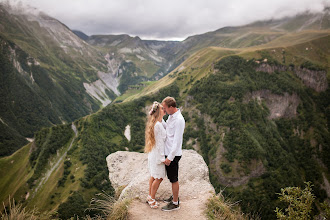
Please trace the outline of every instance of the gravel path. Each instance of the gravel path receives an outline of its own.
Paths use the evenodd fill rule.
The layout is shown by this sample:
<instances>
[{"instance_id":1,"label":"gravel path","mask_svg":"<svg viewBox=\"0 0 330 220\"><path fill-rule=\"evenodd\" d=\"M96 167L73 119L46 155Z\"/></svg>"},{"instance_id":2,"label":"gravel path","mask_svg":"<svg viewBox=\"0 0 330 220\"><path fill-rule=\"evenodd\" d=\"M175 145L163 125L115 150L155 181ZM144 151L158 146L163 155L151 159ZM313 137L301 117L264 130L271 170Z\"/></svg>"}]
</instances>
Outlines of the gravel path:
<instances>
[{"instance_id":1,"label":"gravel path","mask_svg":"<svg viewBox=\"0 0 330 220\"><path fill-rule=\"evenodd\" d=\"M160 206L158 209L151 209L147 203L142 202L139 200L134 200L131 204L129 208L129 220L152 220L165 219L196 220L194 219L202 220L207 219L205 214L203 213L206 208L205 204L210 195L200 195L199 197L183 201L180 201L180 209L178 210L169 212L161 211L161 207L167 204L159 200Z\"/></svg>"}]
</instances>

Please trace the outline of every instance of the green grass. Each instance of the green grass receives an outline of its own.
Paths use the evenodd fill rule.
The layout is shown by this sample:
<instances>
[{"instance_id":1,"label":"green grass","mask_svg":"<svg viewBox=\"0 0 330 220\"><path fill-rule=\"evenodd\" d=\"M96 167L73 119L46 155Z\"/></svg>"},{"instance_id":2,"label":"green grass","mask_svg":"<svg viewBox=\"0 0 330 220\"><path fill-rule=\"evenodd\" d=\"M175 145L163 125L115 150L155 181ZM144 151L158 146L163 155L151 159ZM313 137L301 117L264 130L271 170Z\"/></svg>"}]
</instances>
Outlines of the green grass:
<instances>
[{"instance_id":1,"label":"green grass","mask_svg":"<svg viewBox=\"0 0 330 220\"><path fill-rule=\"evenodd\" d=\"M219 60L227 56L236 54L248 59L259 59L263 57L260 54L261 51L268 51L274 59L282 63L283 59L282 48L286 51L285 55L286 65L292 63L296 65L301 65L304 61L309 60L314 62L328 69L328 76L330 71L330 66L327 64L330 63L330 56L324 52L329 50L329 45L330 31L305 31L297 33L288 33L268 43L261 45L237 49L233 48L211 47L205 48L198 51L193 54L170 73L166 76L151 85L136 93L125 98L124 101L130 101L146 95L154 93L174 82L175 80L182 91L189 90L194 82L212 73L213 71L213 64ZM313 47L314 51L306 51L306 47ZM273 52L274 49L277 52Z\"/></svg>"},{"instance_id":2,"label":"green grass","mask_svg":"<svg viewBox=\"0 0 330 220\"><path fill-rule=\"evenodd\" d=\"M132 55L127 55L127 59L133 61L137 68L138 68L143 72L138 75L140 75L145 76L149 78L150 78L158 71L160 67L156 65L155 64L153 61L149 60L142 60L137 57L138 56Z\"/></svg>"},{"instance_id":3,"label":"green grass","mask_svg":"<svg viewBox=\"0 0 330 220\"><path fill-rule=\"evenodd\" d=\"M258 59L262 58L261 52L264 51L268 53L273 59L280 63L284 65L295 64L293 65L298 66L307 61L312 62L328 70L328 74L329 76L330 64L329 66L330 60L330 56L328 52L330 48L330 44L328 43L330 39L330 32L327 36L323 36L319 38L310 41L284 47L284 46L251 51L252 50L243 50L239 55L247 59ZM308 48L308 50L305 49Z\"/></svg>"},{"instance_id":4,"label":"green grass","mask_svg":"<svg viewBox=\"0 0 330 220\"><path fill-rule=\"evenodd\" d=\"M221 219L236 220L244 220L255 219L253 220L262 219L256 214L246 214L241 211L239 207L238 203L234 203L230 201L225 199L222 195L221 193L210 198L206 204L207 209L206 207L205 213L208 219L211 220Z\"/></svg>"},{"instance_id":5,"label":"green grass","mask_svg":"<svg viewBox=\"0 0 330 220\"><path fill-rule=\"evenodd\" d=\"M239 39L235 42L227 42L240 49L231 48L211 47L198 50L165 77L158 81L148 82L143 82L147 87L136 87L126 91L124 94L116 98L115 102L126 102L145 96L157 93L161 89L171 84L175 83L180 89L180 99L184 100L187 93L192 87L194 83L215 72L213 65L225 57L237 54L247 59L257 59L262 58L262 52L267 52L276 60L280 63L287 65L291 63L298 65L308 60L327 68L329 73L329 54L325 51L329 51L329 31L306 31L299 33L290 33L279 36L274 40L268 43L257 46L251 46L257 41L267 35L271 35L274 33L260 33L259 38L254 35L247 35L245 39ZM85 178L86 172L87 164L83 165L79 157L81 148L85 146L77 139L78 149L71 155L67 156L72 163L69 176L65 182L64 187L57 187L58 180L62 178L64 170L63 161L50 177L43 187L40 188L35 198L29 201L28 207L37 206L41 211L52 212L56 210L59 204L64 202L71 195L73 191L80 191L86 199L96 192L95 188L86 189L81 187L79 178ZM114 108L107 112L107 108L101 110L96 114L80 119L81 127L81 133L85 132L87 138L96 138L89 143L85 142L93 147L97 140L99 146L105 146L101 140L109 139L105 143L110 145L114 150L123 149L125 139L120 133L125 126L136 121L136 115L132 116L135 119L127 119L127 114L123 114L124 118L115 118L122 123L114 123L115 119L106 121L113 113ZM1 201L5 201L9 194L15 194L16 198L20 199L28 189L23 185L32 175L28 160L30 145L27 145L10 157L0 158L0 164L1 168L0 173L0 190ZM56 67L41 62L42 66L55 72L59 70L69 74L71 69L64 65L54 54L50 54L49 59ZM158 67L148 61L142 62L141 60L135 65L139 68L144 70L144 74L148 75L157 70ZM17 42L35 53L36 57L40 56L39 52L25 43L25 40L18 40ZM231 164L235 170L227 176L238 176L236 167L240 165L235 161ZM91 80L93 76L83 72L81 76ZM71 140L59 150L61 156ZM128 109L119 109L116 116L121 116L122 112ZM78 80L81 77L76 72L72 77ZM306 47L313 47L314 51L308 50L307 52ZM103 128L112 129L112 133L108 132ZM74 182L69 177L74 174ZM55 161L58 156L54 156L51 160ZM234 80L227 85L238 82ZM282 48L286 51L285 55L282 52ZM137 125L136 130L141 130ZM285 64L283 61L283 55L285 58ZM87 71L93 71L90 67ZM130 108L128 112L134 112ZM277 51L272 53L272 49ZM77 61L80 65L82 61ZM54 80L58 80L58 75ZM90 125L82 124L86 122ZM247 45L252 47L244 47ZM111 146L115 144L119 146ZM49 168L48 164L45 168Z\"/></svg>"},{"instance_id":6,"label":"green grass","mask_svg":"<svg viewBox=\"0 0 330 220\"><path fill-rule=\"evenodd\" d=\"M27 180L31 177L32 173L30 172L31 168L29 163L29 159L31 144L29 144L16 151L13 155L6 157L0 158L0 168L1 166L0 173L0 201L5 203L7 205L9 195L17 200L15 201L20 201L22 198L19 196L24 196L24 192L21 191L20 188L23 187ZM0 210L2 210L4 206L1 206Z\"/></svg>"},{"instance_id":7,"label":"green grass","mask_svg":"<svg viewBox=\"0 0 330 220\"><path fill-rule=\"evenodd\" d=\"M152 85L158 81L148 81L146 82L140 82L145 85L143 86L138 86L135 88L129 89L123 94L117 97L113 102L122 102L129 98L133 96L139 96L139 94L143 91L145 87L148 87Z\"/></svg>"},{"instance_id":8,"label":"green grass","mask_svg":"<svg viewBox=\"0 0 330 220\"><path fill-rule=\"evenodd\" d=\"M43 212L47 212L51 213L55 211L61 203L65 202L67 198L71 195L73 191L77 191L81 188L79 179L83 177L86 166L81 163L79 156L80 148L77 148L75 154L67 155L49 177L49 178L39 189L34 198L31 199L27 205L28 208L38 207L39 211ZM69 160L73 165L69 168L70 172L66 181L64 187L58 187L58 180L62 178L64 169L64 161ZM65 146L64 146L58 151L58 155L53 156L49 161L53 164L67 151L72 140L70 139ZM49 164L46 165L45 172L51 168ZM74 174L74 181L69 177ZM73 143L73 146L78 143ZM33 187L32 191L35 189Z\"/></svg>"}]
</instances>

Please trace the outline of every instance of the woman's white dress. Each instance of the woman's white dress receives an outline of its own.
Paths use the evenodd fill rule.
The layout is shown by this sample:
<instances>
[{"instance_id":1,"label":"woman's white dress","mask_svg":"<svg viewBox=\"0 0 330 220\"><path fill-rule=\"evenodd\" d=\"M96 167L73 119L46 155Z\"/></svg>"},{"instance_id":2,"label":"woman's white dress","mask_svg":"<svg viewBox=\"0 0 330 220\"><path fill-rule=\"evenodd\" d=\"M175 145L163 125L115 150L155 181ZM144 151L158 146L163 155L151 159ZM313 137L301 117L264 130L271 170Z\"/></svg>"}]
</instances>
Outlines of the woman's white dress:
<instances>
[{"instance_id":1,"label":"woman's white dress","mask_svg":"<svg viewBox=\"0 0 330 220\"><path fill-rule=\"evenodd\" d=\"M160 179L161 178L165 178L166 174L164 160L165 162L165 147L166 131L162 124L163 123L161 123L157 121L154 128L155 138L155 145L151 152L148 153L148 164L150 175L154 178Z\"/></svg>"}]
</instances>

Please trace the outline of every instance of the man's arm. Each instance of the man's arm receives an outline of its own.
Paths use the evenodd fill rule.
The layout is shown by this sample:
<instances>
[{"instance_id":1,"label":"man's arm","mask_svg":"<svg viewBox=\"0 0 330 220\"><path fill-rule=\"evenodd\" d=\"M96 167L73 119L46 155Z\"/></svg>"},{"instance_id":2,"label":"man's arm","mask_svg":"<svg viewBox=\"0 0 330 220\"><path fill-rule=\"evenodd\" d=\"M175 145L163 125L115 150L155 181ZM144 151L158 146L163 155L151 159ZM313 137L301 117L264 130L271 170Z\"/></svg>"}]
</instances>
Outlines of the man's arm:
<instances>
[{"instance_id":1,"label":"man's arm","mask_svg":"<svg viewBox=\"0 0 330 220\"><path fill-rule=\"evenodd\" d=\"M173 161L174 158L177 151L182 148L183 136L185 126L185 122L183 118L182 120L178 120L176 124L175 125L175 132L174 136L173 145L171 149L171 151L167 157L168 160Z\"/></svg>"}]
</instances>

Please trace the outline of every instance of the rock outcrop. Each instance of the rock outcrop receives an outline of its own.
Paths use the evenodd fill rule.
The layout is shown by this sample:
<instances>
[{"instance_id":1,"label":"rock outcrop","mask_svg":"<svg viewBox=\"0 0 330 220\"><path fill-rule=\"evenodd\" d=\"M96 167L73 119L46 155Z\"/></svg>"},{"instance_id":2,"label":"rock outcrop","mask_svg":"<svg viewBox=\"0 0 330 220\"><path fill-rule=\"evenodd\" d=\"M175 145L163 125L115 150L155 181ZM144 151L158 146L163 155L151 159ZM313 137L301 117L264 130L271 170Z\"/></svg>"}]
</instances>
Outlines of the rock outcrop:
<instances>
[{"instance_id":1,"label":"rock outcrop","mask_svg":"<svg viewBox=\"0 0 330 220\"><path fill-rule=\"evenodd\" d=\"M320 92L325 91L328 87L328 82L327 80L326 71L318 70L320 71L315 70L312 70L304 68L296 68L295 67L294 72L303 82L306 86L311 88L318 92Z\"/></svg>"},{"instance_id":2,"label":"rock outcrop","mask_svg":"<svg viewBox=\"0 0 330 220\"><path fill-rule=\"evenodd\" d=\"M292 118L296 116L297 112L297 108L300 102L298 95L294 93L290 96L287 92L282 95L273 94L271 91L267 90L257 90L259 91L254 91L245 95L243 103L247 103L252 99L257 99L258 103L264 100L267 106L270 111L269 119L281 118L283 117L288 118Z\"/></svg>"},{"instance_id":3,"label":"rock outcrop","mask_svg":"<svg viewBox=\"0 0 330 220\"><path fill-rule=\"evenodd\" d=\"M148 181L150 176L148 171L147 162L147 154L143 153L129 152L121 151L111 154L106 158L109 170L109 177L113 186L117 191L124 187L119 199L128 198L135 198L130 205L128 211L129 219L140 220L169 219L185 219L189 220L194 219L207 219L205 215L206 203L209 198L214 195L215 191L209 180L208 168L201 155L193 150L183 150L183 155L180 161L179 177L180 189L179 198L180 196L180 210L172 212L164 212L159 209L151 209L145 202L148 192ZM160 204L161 207L165 205L161 200L167 198L172 194L171 189L171 184L166 177L161 184L156 195L156 199Z\"/></svg>"},{"instance_id":4,"label":"rock outcrop","mask_svg":"<svg viewBox=\"0 0 330 220\"><path fill-rule=\"evenodd\" d=\"M280 72L285 71L287 71L287 67L282 65L270 65L267 63L263 63L257 67L256 70L256 71L261 72L273 73L276 71Z\"/></svg>"},{"instance_id":5,"label":"rock outcrop","mask_svg":"<svg viewBox=\"0 0 330 220\"><path fill-rule=\"evenodd\" d=\"M267 63L263 63L257 67L255 71L261 72L265 72L271 74L275 72L292 71L298 77L299 77L306 86L313 89L318 92L320 92L325 91L328 87L327 72L324 70L313 70L305 68L297 67L296 68L288 67L281 65L271 65Z\"/></svg>"},{"instance_id":6,"label":"rock outcrop","mask_svg":"<svg viewBox=\"0 0 330 220\"><path fill-rule=\"evenodd\" d=\"M148 181L150 177L148 169L148 161L146 153L129 152L123 151L118 151L118 152L111 154L106 158L109 171L109 178L113 187L117 190L125 186L121 193L120 198L138 198L142 201L144 201L148 194ZM180 161L179 177L180 189L180 199L184 200L196 198L202 195L210 195L214 193L214 189L209 180L208 168L201 155L199 155L195 150L183 150L183 155ZM161 184L156 196L159 198L168 198L171 194L171 183L166 178Z\"/></svg>"}]
</instances>

